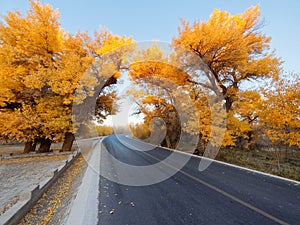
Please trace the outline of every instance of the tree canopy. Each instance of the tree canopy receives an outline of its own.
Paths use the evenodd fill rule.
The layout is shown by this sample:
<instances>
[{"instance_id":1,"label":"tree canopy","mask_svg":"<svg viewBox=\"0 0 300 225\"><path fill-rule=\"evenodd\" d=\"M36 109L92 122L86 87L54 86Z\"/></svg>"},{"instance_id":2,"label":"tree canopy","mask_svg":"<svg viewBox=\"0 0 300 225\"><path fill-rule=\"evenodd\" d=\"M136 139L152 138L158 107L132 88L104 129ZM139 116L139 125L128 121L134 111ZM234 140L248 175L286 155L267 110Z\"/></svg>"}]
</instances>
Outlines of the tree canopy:
<instances>
[{"instance_id":1,"label":"tree canopy","mask_svg":"<svg viewBox=\"0 0 300 225\"><path fill-rule=\"evenodd\" d=\"M114 35L104 30L97 32L94 38L89 37L87 33L78 32L74 35L64 31L59 22L59 12L47 4L42 4L37 1L30 1L31 7L24 17L17 11L8 13L4 18L4 22L0 24L0 84L1 94L0 98L1 116L1 137L31 143L36 140L47 140L48 144L42 151L49 151L49 141L61 141L69 135L73 135L75 131L72 122L72 107L74 103L80 103L92 96L98 98L99 94L104 88L116 83L120 76L117 72L121 68L114 67L104 72L105 68L101 68L101 72L91 70L100 68L95 63L97 57L102 57L108 49L132 40ZM101 111L111 111L111 102L110 98L114 98L113 90L104 92L95 102ZM124 56L120 52L109 65L119 65ZM95 87L103 81L102 89L96 91ZM98 118L104 118L107 114L98 112Z\"/></svg>"},{"instance_id":2,"label":"tree canopy","mask_svg":"<svg viewBox=\"0 0 300 225\"><path fill-rule=\"evenodd\" d=\"M269 45L271 38L261 33L260 11L257 5L246 10L245 13L233 15L227 12L215 9L207 22L195 21L191 26L188 21L182 20L179 30L179 36L173 39L173 45L178 45L191 51L202 61L206 64L221 88L226 102L226 107L227 113L232 107L233 102L237 99L237 95L241 82L252 79L265 78L277 78L280 71L280 61L273 51L269 51L270 47Z\"/></svg>"},{"instance_id":3,"label":"tree canopy","mask_svg":"<svg viewBox=\"0 0 300 225\"><path fill-rule=\"evenodd\" d=\"M59 11L46 4L31 0L29 9L24 16L19 11L7 12L0 24L0 139L26 142L25 152L35 149L37 140L41 143L39 151L49 151L51 142L64 141L63 149L70 150L76 132L87 133L88 126L98 124L96 131L100 134L106 134L114 132L108 127L99 125L110 115L117 112L118 91L115 86L123 73L127 73L131 83L136 85L136 89L128 91L137 104L136 114L143 114L144 121L135 126L131 126L132 133L146 140L161 141L160 133L165 135L162 144L175 149L183 133L200 138L196 149L202 151L209 145L238 146L248 149L254 144L258 135L268 137L271 142L300 147L299 87L299 75L282 76L281 60L271 48L270 44L271 38L263 33L259 6L249 7L244 13L235 15L215 9L207 21L196 21L192 23L182 19L177 35L173 39L168 52L155 43L147 48L139 49L133 38L113 34L106 29L100 29L91 36L86 32L70 33L61 28ZM260 89L250 89L244 84L248 81L266 84Z\"/></svg>"}]
</instances>

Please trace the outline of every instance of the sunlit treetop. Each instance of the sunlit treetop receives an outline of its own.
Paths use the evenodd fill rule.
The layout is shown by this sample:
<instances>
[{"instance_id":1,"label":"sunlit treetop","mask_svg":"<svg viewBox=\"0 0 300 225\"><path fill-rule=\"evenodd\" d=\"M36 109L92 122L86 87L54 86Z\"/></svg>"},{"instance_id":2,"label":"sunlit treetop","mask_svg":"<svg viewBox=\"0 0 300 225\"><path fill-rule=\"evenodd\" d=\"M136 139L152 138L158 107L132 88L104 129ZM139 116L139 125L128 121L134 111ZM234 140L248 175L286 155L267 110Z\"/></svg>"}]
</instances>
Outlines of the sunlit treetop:
<instances>
[{"instance_id":1,"label":"sunlit treetop","mask_svg":"<svg viewBox=\"0 0 300 225\"><path fill-rule=\"evenodd\" d=\"M224 11L214 10L207 22L196 21L192 24L184 20L181 21L181 26L179 29L179 36L173 39L173 44L187 49L193 52L199 59L205 63L213 75L222 91L226 102L226 107L227 111L231 109L233 103L237 98L237 93L241 82L245 80L269 77L272 78L277 78L280 71L280 61L270 49L269 45L271 38L261 33L261 24L259 6L254 6L246 10L245 13L234 15Z\"/></svg>"}]
</instances>

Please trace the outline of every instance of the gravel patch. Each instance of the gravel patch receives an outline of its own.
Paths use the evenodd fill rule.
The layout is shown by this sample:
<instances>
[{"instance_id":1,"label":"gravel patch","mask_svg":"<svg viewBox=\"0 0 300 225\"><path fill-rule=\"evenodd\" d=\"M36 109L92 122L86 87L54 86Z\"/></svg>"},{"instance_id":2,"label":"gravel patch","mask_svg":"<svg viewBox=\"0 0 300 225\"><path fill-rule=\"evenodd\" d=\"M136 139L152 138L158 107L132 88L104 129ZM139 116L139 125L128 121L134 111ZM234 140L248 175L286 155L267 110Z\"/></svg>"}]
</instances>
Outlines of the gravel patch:
<instances>
[{"instance_id":1,"label":"gravel patch","mask_svg":"<svg viewBox=\"0 0 300 225\"><path fill-rule=\"evenodd\" d=\"M69 156L65 154L64 155L42 156L38 156L30 158L16 158L1 160L0 163L0 215L6 211L18 201L20 195L24 192L28 192L30 187L34 185L38 185L39 183L47 178L52 176L54 170L63 165L64 165Z\"/></svg>"}]
</instances>

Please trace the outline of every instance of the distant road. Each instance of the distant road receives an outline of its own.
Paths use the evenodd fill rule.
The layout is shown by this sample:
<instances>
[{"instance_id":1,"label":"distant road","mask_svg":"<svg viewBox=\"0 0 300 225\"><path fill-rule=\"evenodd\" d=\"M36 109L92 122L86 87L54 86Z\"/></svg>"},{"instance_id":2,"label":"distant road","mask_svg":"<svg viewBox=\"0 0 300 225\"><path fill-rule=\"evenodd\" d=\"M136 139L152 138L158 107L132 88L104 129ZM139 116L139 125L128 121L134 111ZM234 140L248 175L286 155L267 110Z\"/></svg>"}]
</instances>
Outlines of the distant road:
<instances>
[{"instance_id":1,"label":"distant road","mask_svg":"<svg viewBox=\"0 0 300 225\"><path fill-rule=\"evenodd\" d=\"M300 224L300 184L294 182L260 174L215 162L213 162L203 173L198 170L200 157L191 157L182 169L167 180L155 184L144 186L140 186L119 184L118 180L124 181L124 173L121 178L113 158L127 164L138 167L136 168L157 164L158 170L160 169L158 162L168 157L172 152L158 147L152 150L142 151L150 145L128 138L123 135L106 137L102 143L110 154L110 158L101 156L100 169L115 178L113 182L101 176L99 180L99 206L98 225L198 225L203 224L207 225L244 224L266 225L271 224ZM159 173L146 173L142 179L155 180ZM125 179L134 179L135 173L125 175ZM167 163L165 166L175 170L174 166ZM188 156L177 153L179 158ZM164 174L164 166L160 173ZM105 148L101 148L102 155Z\"/></svg>"}]
</instances>

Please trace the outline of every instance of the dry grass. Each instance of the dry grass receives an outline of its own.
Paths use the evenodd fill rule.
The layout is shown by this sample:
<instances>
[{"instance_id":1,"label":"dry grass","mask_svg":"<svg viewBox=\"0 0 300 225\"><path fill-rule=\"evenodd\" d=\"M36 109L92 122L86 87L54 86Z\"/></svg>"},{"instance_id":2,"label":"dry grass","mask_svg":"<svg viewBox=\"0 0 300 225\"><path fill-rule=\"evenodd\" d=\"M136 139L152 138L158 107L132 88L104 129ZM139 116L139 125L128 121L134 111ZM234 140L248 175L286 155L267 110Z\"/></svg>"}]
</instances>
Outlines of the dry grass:
<instances>
[{"instance_id":1,"label":"dry grass","mask_svg":"<svg viewBox=\"0 0 300 225\"><path fill-rule=\"evenodd\" d=\"M300 152L289 153L286 159L283 151L279 156L277 152L259 151L260 150L252 151L248 151L237 149L221 149L217 157L217 161L218 160L249 168L252 169L268 173L284 177L295 180L300 180Z\"/></svg>"},{"instance_id":2,"label":"dry grass","mask_svg":"<svg viewBox=\"0 0 300 225\"><path fill-rule=\"evenodd\" d=\"M0 161L0 166L1 164L18 163L24 163L34 161L43 161L47 162L56 161L66 160L69 156L68 154L63 154L61 155L50 155L42 156L26 157L14 158L10 158L4 159Z\"/></svg>"}]
</instances>

